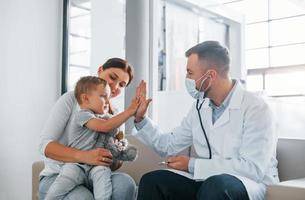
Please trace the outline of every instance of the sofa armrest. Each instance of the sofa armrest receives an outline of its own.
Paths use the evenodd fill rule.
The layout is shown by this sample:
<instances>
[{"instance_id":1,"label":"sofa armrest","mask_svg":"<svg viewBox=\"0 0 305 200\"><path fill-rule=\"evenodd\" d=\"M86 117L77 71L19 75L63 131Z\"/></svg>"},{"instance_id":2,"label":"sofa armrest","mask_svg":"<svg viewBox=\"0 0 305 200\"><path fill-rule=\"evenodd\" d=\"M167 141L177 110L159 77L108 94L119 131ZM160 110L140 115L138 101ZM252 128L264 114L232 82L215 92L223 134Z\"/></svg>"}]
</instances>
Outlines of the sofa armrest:
<instances>
[{"instance_id":1,"label":"sofa armrest","mask_svg":"<svg viewBox=\"0 0 305 200\"><path fill-rule=\"evenodd\" d=\"M305 194L305 178L301 178L303 179L295 179L278 183L278 184L268 186L266 196L267 194L267 200L288 200L286 199L293 200L304 200Z\"/></svg>"},{"instance_id":2,"label":"sofa armrest","mask_svg":"<svg viewBox=\"0 0 305 200\"><path fill-rule=\"evenodd\" d=\"M32 200L36 200L40 199L38 197L39 179L39 175L42 170L43 170L44 166L44 162L42 161L37 161L32 164Z\"/></svg>"}]
</instances>

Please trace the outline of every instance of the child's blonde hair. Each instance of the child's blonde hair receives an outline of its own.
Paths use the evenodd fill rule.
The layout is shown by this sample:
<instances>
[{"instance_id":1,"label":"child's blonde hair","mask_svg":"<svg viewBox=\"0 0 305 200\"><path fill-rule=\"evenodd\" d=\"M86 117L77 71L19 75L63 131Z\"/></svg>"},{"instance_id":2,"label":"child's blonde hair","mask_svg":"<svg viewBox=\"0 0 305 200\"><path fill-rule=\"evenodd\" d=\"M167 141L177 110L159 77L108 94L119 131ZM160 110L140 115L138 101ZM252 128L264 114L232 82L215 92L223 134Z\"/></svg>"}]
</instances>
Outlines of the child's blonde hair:
<instances>
[{"instance_id":1,"label":"child's blonde hair","mask_svg":"<svg viewBox=\"0 0 305 200\"><path fill-rule=\"evenodd\" d=\"M78 103L81 104L81 94L88 94L94 90L97 88L95 87L101 84L105 87L106 87L108 83L105 80L95 76L86 76L81 78L80 78L75 87L74 93Z\"/></svg>"}]
</instances>

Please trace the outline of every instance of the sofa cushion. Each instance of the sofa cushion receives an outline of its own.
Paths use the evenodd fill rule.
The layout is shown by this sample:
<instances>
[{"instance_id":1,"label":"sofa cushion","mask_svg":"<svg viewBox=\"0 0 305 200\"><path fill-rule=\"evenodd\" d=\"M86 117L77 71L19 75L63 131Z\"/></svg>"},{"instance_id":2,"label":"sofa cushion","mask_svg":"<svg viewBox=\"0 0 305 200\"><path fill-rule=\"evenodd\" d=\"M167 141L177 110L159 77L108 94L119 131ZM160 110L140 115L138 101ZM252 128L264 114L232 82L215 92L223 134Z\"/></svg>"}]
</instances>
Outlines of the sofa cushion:
<instances>
[{"instance_id":1,"label":"sofa cushion","mask_svg":"<svg viewBox=\"0 0 305 200\"><path fill-rule=\"evenodd\" d=\"M279 184L268 186L267 191L267 200L304 200L305 196L305 178L301 179L297 179L288 181L280 182Z\"/></svg>"},{"instance_id":2,"label":"sofa cushion","mask_svg":"<svg viewBox=\"0 0 305 200\"><path fill-rule=\"evenodd\" d=\"M293 139L281 138L278 140L277 149L277 160L279 161L278 165L279 175L280 180L283 181L295 179L304 178L305 176L305 155L303 154L305 151L305 140L303 139Z\"/></svg>"}]
</instances>

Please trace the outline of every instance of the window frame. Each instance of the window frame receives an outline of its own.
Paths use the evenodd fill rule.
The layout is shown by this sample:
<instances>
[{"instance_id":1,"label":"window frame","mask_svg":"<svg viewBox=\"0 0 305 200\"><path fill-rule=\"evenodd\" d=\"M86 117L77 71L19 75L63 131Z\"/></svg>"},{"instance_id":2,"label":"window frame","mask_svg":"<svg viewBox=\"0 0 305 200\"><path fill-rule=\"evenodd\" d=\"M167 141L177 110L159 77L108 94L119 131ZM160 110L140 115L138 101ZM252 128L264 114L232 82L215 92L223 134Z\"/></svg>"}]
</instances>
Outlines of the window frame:
<instances>
[{"instance_id":1,"label":"window frame","mask_svg":"<svg viewBox=\"0 0 305 200\"><path fill-rule=\"evenodd\" d=\"M67 92L68 81L69 53L69 14L70 0L63 0L63 12L62 37L62 62L61 81L61 94L63 94Z\"/></svg>"},{"instance_id":2,"label":"window frame","mask_svg":"<svg viewBox=\"0 0 305 200\"><path fill-rule=\"evenodd\" d=\"M73 0L63 0L63 15L62 44L62 60L61 81L61 94L63 94L70 90L70 80L71 82L70 75L70 67L78 68L82 69L86 69L90 71L90 67L91 66L78 63L70 63L71 58L70 57L76 52L70 52L71 48L70 44L71 42L70 37L79 38L81 38L87 40L91 40L91 36L82 35L77 33L72 33L71 30L71 19L75 19L81 17L85 17L89 14L81 14L77 16L70 16L71 11L71 7L74 7L85 10L90 11L90 9L84 6L83 6L73 3Z\"/></svg>"}]
</instances>

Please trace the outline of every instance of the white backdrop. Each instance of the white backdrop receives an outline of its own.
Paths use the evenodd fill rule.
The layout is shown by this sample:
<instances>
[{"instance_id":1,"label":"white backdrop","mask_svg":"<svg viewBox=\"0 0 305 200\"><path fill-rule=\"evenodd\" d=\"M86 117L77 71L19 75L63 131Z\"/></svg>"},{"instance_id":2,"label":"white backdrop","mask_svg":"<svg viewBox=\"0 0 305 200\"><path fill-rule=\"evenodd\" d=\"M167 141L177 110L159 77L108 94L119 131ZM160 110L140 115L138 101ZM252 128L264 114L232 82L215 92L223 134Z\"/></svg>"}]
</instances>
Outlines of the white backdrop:
<instances>
[{"instance_id":1,"label":"white backdrop","mask_svg":"<svg viewBox=\"0 0 305 200\"><path fill-rule=\"evenodd\" d=\"M51 0L47 1L37 0L8 0L10 1L0 0L0 92L0 158L1 162L0 169L0 200L24 200L31 199L31 166L33 161L42 159L38 151L39 137L42 127L52 106L60 94L60 68L61 46L60 42L61 34L61 26L62 0Z\"/></svg>"}]
</instances>

